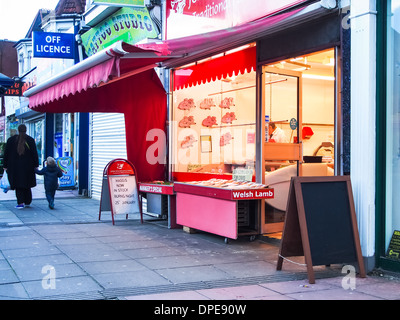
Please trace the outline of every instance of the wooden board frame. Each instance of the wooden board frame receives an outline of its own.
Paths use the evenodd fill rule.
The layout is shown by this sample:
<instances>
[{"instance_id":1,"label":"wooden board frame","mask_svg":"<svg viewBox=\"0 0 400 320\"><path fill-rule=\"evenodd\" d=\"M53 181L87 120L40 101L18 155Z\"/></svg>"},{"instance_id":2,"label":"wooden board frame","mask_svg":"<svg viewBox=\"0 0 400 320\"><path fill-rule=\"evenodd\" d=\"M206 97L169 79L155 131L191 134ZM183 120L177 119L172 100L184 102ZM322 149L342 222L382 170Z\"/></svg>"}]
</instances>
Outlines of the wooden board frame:
<instances>
[{"instance_id":1,"label":"wooden board frame","mask_svg":"<svg viewBox=\"0 0 400 320\"><path fill-rule=\"evenodd\" d=\"M315 279L309 233L307 225L307 217L305 209L303 195L301 185L309 183L317 183L344 182L346 183L350 214L351 228L353 235L356 258L359 268L359 273L362 278L366 277L360 242L354 203L351 182L349 176L336 176L332 177L292 177L289 194L284 229L278 259L277 270L282 270L283 261L285 257L304 256L307 268L309 283L314 285Z\"/></svg>"}]
</instances>

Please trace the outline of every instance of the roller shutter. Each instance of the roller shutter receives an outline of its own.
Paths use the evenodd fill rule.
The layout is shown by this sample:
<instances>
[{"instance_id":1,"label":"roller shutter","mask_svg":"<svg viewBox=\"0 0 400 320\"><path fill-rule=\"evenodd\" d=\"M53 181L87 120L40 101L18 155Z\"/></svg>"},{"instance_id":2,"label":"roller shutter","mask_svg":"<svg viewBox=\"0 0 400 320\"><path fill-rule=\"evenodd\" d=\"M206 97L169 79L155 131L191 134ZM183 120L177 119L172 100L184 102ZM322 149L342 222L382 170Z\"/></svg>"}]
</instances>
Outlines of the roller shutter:
<instances>
[{"instance_id":1,"label":"roller shutter","mask_svg":"<svg viewBox=\"0 0 400 320\"><path fill-rule=\"evenodd\" d=\"M118 158L122 158L127 159L126 143L125 124L124 114L118 113L93 113L91 116L91 145L90 170L91 174L90 181L90 196L95 199L100 199L102 183L103 171L106 165L112 160Z\"/></svg>"}]
</instances>

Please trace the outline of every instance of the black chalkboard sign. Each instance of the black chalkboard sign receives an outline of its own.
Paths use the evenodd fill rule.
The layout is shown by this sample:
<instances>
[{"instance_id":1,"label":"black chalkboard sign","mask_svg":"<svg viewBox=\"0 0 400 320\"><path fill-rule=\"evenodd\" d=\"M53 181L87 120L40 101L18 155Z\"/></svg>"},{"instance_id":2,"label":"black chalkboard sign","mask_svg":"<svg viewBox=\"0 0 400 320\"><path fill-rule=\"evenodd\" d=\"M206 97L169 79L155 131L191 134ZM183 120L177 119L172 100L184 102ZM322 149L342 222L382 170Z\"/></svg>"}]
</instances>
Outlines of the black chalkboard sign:
<instances>
[{"instance_id":1,"label":"black chalkboard sign","mask_svg":"<svg viewBox=\"0 0 400 320\"><path fill-rule=\"evenodd\" d=\"M365 277L365 273L362 256L352 193L350 177L293 177L291 182L284 229L278 261L277 269L281 271L284 258L296 256L305 256L310 283L315 283L313 266L358 262L361 277Z\"/></svg>"}]
</instances>

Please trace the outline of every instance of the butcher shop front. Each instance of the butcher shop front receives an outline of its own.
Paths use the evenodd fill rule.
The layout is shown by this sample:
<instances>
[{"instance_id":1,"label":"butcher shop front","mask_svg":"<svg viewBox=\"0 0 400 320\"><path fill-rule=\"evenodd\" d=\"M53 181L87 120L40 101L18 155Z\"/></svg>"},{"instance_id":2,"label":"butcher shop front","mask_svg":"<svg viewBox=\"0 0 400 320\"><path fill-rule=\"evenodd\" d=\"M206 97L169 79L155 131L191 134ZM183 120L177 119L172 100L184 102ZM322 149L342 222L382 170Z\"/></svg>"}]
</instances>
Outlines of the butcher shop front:
<instances>
[{"instance_id":1,"label":"butcher shop front","mask_svg":"<svg viewBox=\"0 0 400 320\"><path fill-rule=\"evenodd\" d=\"M261 234L281 233L283 226L291 176L330 176L343 174L344 165L339 154L343 146L341 101L346 98L341 95L341 78L343 47L342 18L337 11L322 8L319 3L307 7L288 11L265 20L263 26L249 26L248 35L238 40L233 35L235 46L222 36L223 32L210 32L210 41L216 44L197 60L179 59L165 63L170 69L168 82L170 95L169 104L169 181L173 182L176 199L176 224L220 235L227 241L242 236L254 237Z\"/></svg>"},{"instance_id":2,"label":"butcher shop front","mask_svg":"<svg viewBox=\"0 0 400 320\"><path fill-rule=\"evenodd\" d=\"M121 42L97 53L61 74L29 91L30 107L38 111L53 112L120 112L125 114L127 150L128 160L136 166L140 194L147 199L147 213L167 219L170 228L182 226L221 235L226 241L247 235L252 239L261 234L280 233L283 227L290 180L294 176L325 176L346 174L347 134L348 122L344 116L348 99L344 68L347 52L347 35L342 27L342 16L338 8L328 8L319 1L286 1L286 7L263 18L235 26L206 33L151 43L131 45Z\"/></svg>"}]
</instances>

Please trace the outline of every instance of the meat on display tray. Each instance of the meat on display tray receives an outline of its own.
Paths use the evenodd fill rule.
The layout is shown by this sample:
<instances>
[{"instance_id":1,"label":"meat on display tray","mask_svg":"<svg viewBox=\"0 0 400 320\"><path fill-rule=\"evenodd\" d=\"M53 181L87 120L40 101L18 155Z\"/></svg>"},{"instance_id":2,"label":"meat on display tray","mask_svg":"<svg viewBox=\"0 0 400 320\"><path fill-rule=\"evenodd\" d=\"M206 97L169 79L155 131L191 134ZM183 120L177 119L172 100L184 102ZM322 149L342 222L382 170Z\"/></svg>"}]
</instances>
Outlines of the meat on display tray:
<instances>
[{"instance_id":1,"label":"meat on display tray","mask_svg":"<svg viewBox=\"0 0 400 320\"><path fill-rule=\"evenodd\" d=\"M258 188L258 187L238 189L232 189L228 188L199 185L188 183L174 183L174 191L183 193L196 195L228 200L251 200L266 199L270 199L274 198L274 189L268 188Z\"/></svg>"},{"instance_id":2,"label":"meat on display tray","mask_svg":"<svg viewBox=\"0 0 400 320\"><path fill-rule=\"evenodd\" d=\"M174 195L174 184L172 183L155 183L150 182L146 183L139 183L139 190L140 192L151 193L169 195Z\"/></svg>"}]
</instances>

